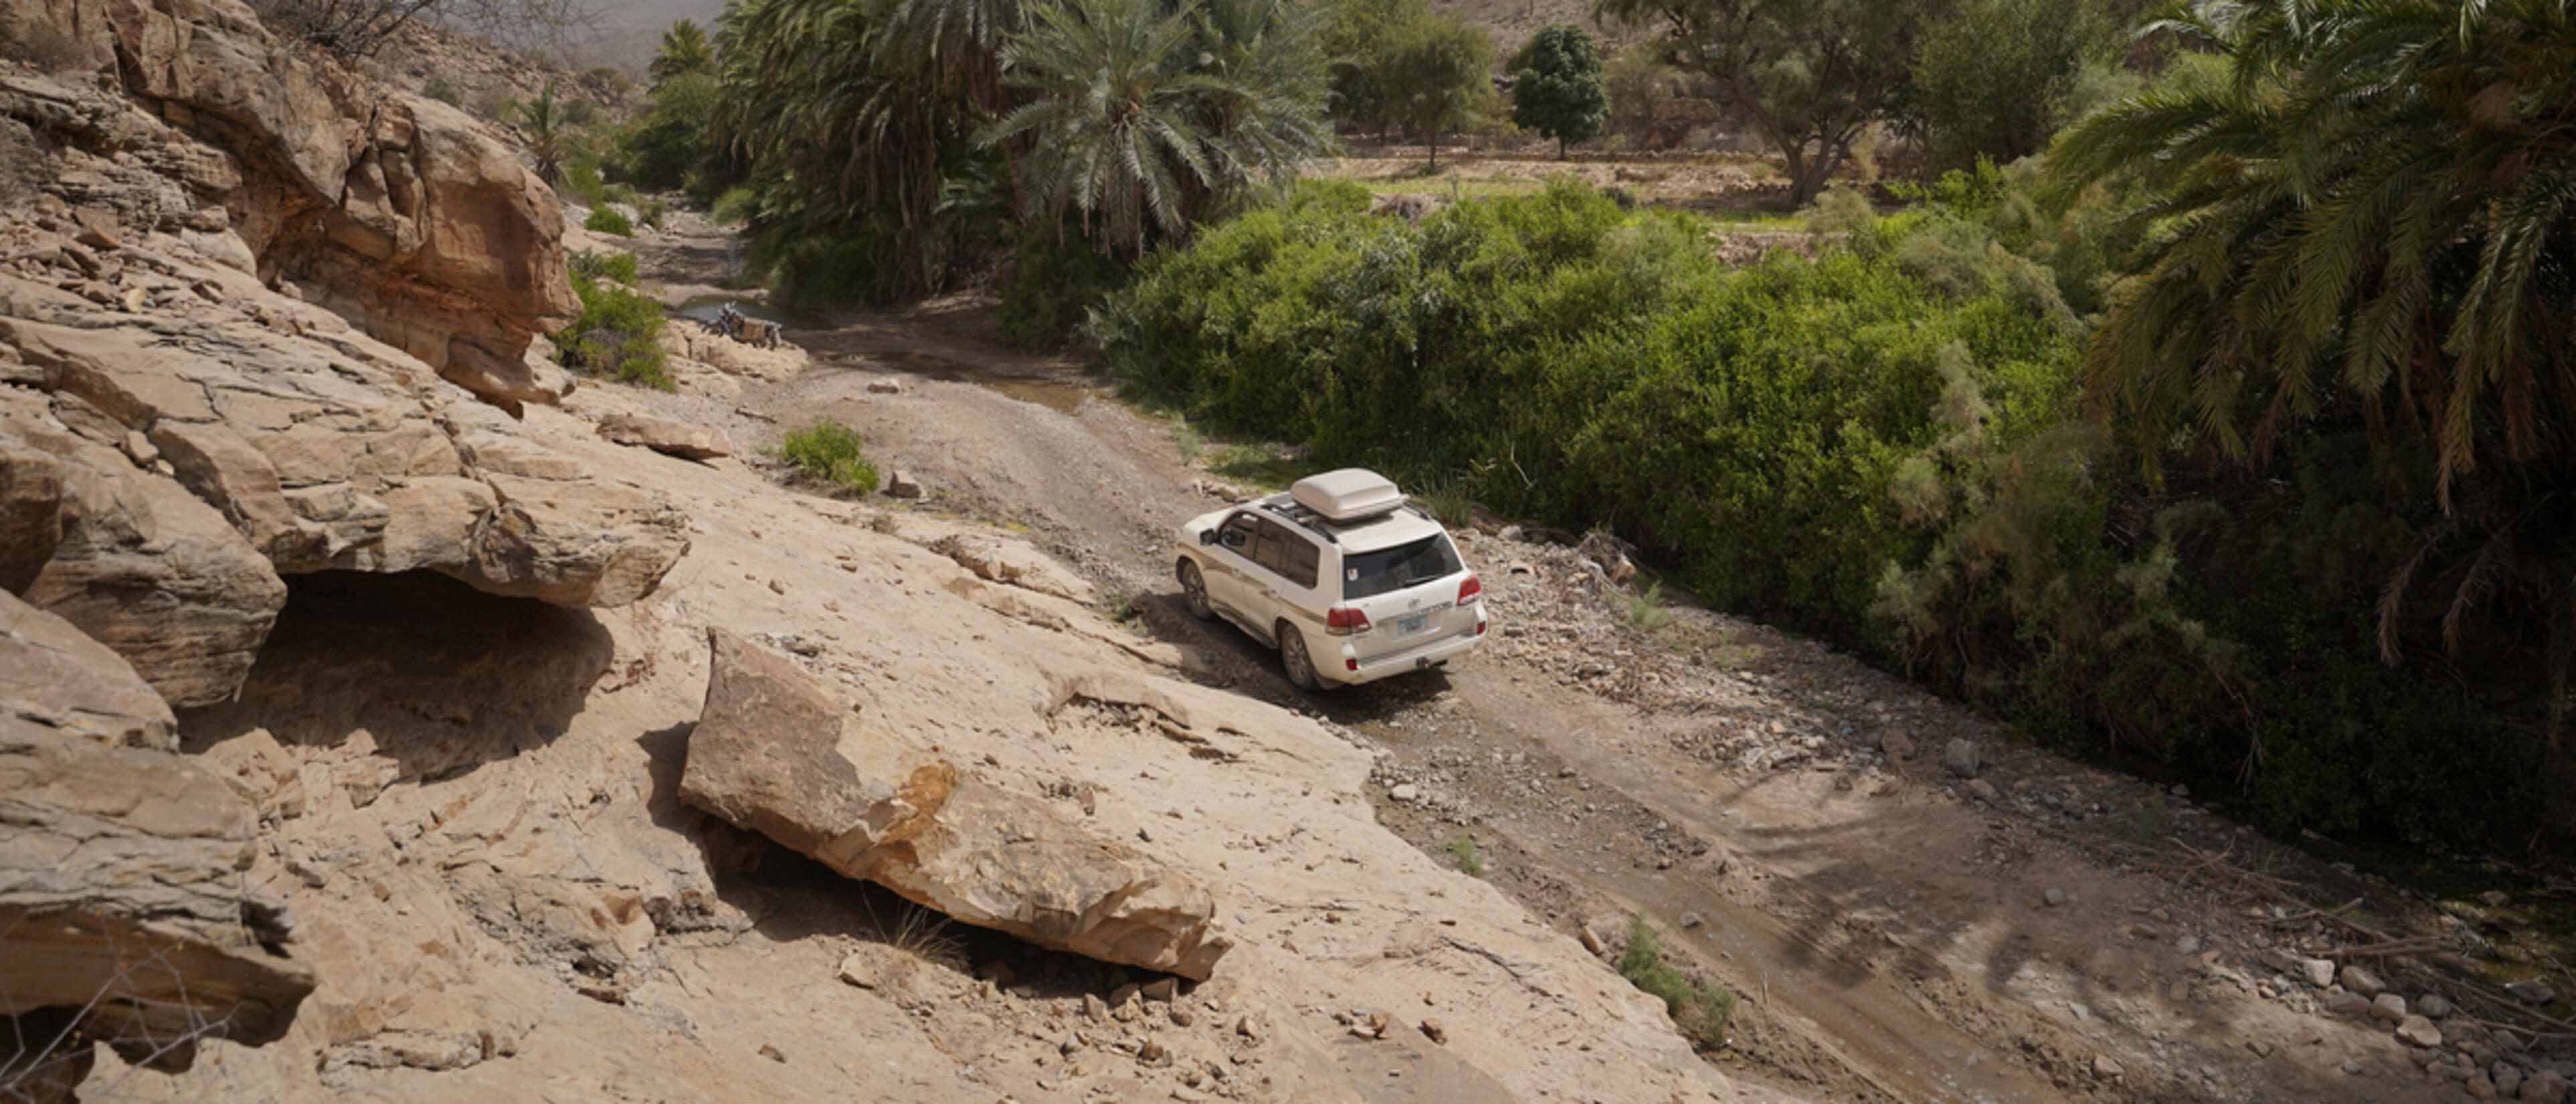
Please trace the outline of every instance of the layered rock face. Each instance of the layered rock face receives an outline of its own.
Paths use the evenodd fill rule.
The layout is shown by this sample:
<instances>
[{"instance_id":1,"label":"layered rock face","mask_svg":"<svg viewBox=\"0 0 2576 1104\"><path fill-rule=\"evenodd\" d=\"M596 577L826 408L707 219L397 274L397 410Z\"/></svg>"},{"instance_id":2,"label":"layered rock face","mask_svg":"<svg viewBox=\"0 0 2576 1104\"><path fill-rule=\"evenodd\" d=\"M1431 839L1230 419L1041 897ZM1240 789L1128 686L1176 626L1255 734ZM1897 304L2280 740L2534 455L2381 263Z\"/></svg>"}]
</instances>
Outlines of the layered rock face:
<instances>
[{"instance_id":1,"label":"layered rock face","mask_svg":"<svg viewBox=\"0 0 2576 1104\"><path fill-rule=\"evenodd\" d=\"M124 659L57 616L32 607L0 591L0 739L35 733L66 736L103 744L173 751L177 748L176 722L166 701L142 681Z\"/></svg>"},{"instance_id":2,"label":"layered rock face","mask_svg":"<svg viewBox=\"0 0 2576 1104\"><path fill-rule=\"evenodd\" d=\"M1133 849L1085 829L1053 808L1001 789L891 732L862 722L843 698L819 686L788 658L711 627L712 674L702 718L692 734L680 792L683 800L817 859L848 876L874 881L954 919L1095 958L1206 979L1233 942L1214 924L1214 898L1186 874L1154 863Z\"/></svg>"},{"instance_id":3,"label":"layered rock face","mask_svg":"<svg viewBox=\"0 0 2576 1104\"><path fill-rule=\"evenodd\" d=\"M284 577L323 572L437 572L484 592L574 607L625 605L651 592L688 546L686 517L656 495L593 479L591 467L539 442L512 414L569 390L562 374L526 356L531 337L573 312L553 198L480 123L441 105L386 96L351 75L278 46L239 3L0 0L18 18L66 29L112 67L113 80L44 75L0 61L0 934L0 1029L19 1041L8 1091L66 1100L105 1041L125 1063L184 1070L206 1038L256 1045L283 1037L317 978L290 950L296 933L272 877L250 878L260 817L234 787L177 752L179 718L237 704L290 598ZM535 736L419 741L382 770L389 779L527 745ZM558 680L576 694L607 660L573 649Z\"/></svg>"},{"instance_id":4,"label":"layered rock face","mask_svg":"<svg viewBox=\"0 0 2576 1104\"><path fill-rule=\"evenodd\" d=\"M118 652L175 708L225 701L236 691L286 597L279 573L432 570L496 593L574 606L618 606L649 592L686 547L685 517L660 500L591 481L587 468L536 442L495 406L536 395L499 377L535 373L522 355L529 333L563 306L560 228L551 195L470 119L435 104L371 100L361 128L345 113L373 92L278 49L242 11L177 3L166 10L87 5L53 16L110 49L161 115L65 80L0 71L0 130L15 129L54 169L43 193L0 219L0 583ZM263 282L332 264L366 269L319 296L363 325L273 290Z\"/></svg>"},{"instance_id":5,"label":"layered rock face","mask_svg":"<svg viewBox=\"0 0 2576 1104\"><path fill-rule=\"evenodd\" d=\"M191 762L165 753L110 746L25 723L0 720L0 929L8 932L9 953L0 955L0 1016L45 1018L47 1010L82 1010L78 1041L57 1049L62 1060L85 1067L89 1041L108 1042L129 1062L172 1071L190 1067L199 1041L216 1037L254 1045L280 1038L316 982L310 969L272 950L293 934L283 901L268 891L244 888L239 874L250 866L256 821L251 809L221 781Z\"/></svg>"},{"instance_id":6,"label":"layered rock face","mask_svg":"<svg viewBox=\"0 0 2576 1104\"><path fill-rule=\"evenodd\" d=\"M502 405L555 401L570 389L568 378L526 358L531 337L567 323L580 309L566 273L558 201L487 126L444 104L384 91L322 59L284 47L262 28L248 7L232 0L91 3L84 0L6 0L24 21L47 21L113 59L126 92L155 115L126 112L120 99L21 77L0 77L0 112L59 144L67 161L54 189L70 201L110 208L130 227L229 238L259 277L293 280L312 298L477 394Z\"/></svg>"}]
</instances>

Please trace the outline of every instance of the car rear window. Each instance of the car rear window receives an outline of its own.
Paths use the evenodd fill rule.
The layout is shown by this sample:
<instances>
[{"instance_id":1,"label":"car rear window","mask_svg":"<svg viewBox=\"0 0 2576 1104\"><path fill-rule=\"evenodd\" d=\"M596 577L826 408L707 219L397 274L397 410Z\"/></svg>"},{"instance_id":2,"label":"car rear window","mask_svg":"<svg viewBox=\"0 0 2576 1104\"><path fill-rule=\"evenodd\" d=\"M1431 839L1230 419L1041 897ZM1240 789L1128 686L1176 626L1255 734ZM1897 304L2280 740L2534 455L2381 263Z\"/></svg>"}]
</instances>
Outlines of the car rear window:
<instances>
[{"instance_id":1,"label":"car rear window","mask_svg":"<svg viewBox=\"0 0 2576 1104\"><path fill-rule=\"evenodd\" d=\"M1435 534L1417 541L1377 551L1347 554L1344 559L1343 595L1347 599L1362 599L1400 590L1455 574L1462 570L1461 561L1445 534Z\"/></svg>"}]
</instances>

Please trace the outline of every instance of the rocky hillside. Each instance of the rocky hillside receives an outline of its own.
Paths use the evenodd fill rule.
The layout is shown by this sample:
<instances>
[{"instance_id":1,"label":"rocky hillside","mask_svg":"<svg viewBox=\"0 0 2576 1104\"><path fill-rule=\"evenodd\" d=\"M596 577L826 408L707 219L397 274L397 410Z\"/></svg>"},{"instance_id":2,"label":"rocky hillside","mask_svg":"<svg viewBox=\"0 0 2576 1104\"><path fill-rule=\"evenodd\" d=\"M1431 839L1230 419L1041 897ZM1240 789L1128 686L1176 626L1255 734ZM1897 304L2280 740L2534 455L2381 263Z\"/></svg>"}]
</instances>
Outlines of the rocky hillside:
<instances>
[{"instance_id":1,"label":"rocky hillside","mask_svg":"<svg viewBox=\"0 0 2576 1104\"><path fill-rule=\"evenodd\" d=\"M787 490L710 432L659 420L616 388L581 387L528 349L572 313L559 206L487 124L278 43L232 0L142 5L0 0L85 49L95 69L0 64L0 384L0 941L0 1013L17 1019L0 1089L30 1099L714 1099L1771 1100L1696 1058L1654 1002L1488 884L1447 870L1378 825L1365 794L1373 758L1328 724L1184 679L1195 660L1106 620L1088 586L1005 533ZM683 343L696 386L776 364Z\"/></svg>"}]
</instances>

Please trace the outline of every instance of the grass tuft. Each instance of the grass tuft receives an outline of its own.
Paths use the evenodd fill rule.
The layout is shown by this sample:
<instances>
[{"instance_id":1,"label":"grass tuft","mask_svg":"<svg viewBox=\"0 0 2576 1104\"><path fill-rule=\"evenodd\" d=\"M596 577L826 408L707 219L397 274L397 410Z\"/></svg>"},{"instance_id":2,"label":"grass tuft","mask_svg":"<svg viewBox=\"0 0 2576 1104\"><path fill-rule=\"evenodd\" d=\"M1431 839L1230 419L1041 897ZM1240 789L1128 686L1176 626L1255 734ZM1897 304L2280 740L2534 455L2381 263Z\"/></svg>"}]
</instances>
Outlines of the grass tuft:
<instances>
[{"instance_id":1,"label":"grass tuft","mask_svg":"<svg viewBox=\"0 0 2576 1104\"><path fill-rule=\"evenodd\" d=\"M879 485L879 472L861 455L862 438L857 431L836 421L824 419L802 428L788 431L783 437L775 455L797 468L807 478L823 482L863 495L875 492Z\"/></svg>"},{"instance_id":2,"label":"grass tuft","mask_svg":"<svg viewBox=\"0 0 2576 1104\"><path fill-rule=\"evenodd\" d=\"M1638 989L1665 1001L1668 1013L1687 1037L1703 1050L1717 1050L1727 1044L1727 1029L1736 1005L1735 995L1721 987L1700 985L1662 957L1662 932L1638 912L1631 919L1628 938L1615 968Z\"/></svg>"},{"instance_id":3,"label":"grass tuft","mask_svg":"<svg viewBox=\"0 0 2576 1104\"><path fill-rule=\"evenodd\" d=\"M1487 871L1487 867L1471 835L1467 830L1461 829L1457 834L1442 850L1450 857L1459 871L1472 877L1483 878Z\"/></svg>"},{"instance_id":4,"label":"grass tuft","mask_svg":"<svg viewBox=\"0 0 2576 1104\"><path fill-rule=\"evenodd\" d=\"M1673 617L1663 593L1660 581L1650 582L1645 591L1635 595L1621 594L1617 595L1623 606L1623 618L1629 626L1642 632L1654 633L1669 625Z\"/></svg>"}]
</instances>

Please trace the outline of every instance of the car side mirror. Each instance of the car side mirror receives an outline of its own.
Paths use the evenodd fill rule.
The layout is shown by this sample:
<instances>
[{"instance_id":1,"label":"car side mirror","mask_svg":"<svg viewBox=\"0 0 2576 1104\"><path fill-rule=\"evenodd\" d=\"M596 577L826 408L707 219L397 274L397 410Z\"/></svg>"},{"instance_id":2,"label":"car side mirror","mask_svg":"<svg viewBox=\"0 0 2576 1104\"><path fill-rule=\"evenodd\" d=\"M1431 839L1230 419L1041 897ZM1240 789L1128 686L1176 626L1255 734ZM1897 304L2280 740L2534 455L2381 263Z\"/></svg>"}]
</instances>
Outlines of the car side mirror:
<instances>
[{"instance_id":1,"label":"car side mirror","mask_svg":"<svg viewBox=\"0 0 2576 1104\"><path fill-rule=\"evenodd\" d=\"M1199 545L1204 546L1212 546L1218 542L1218 532L1211 529L1202 531L1199 536Z\"/></svg>"}]
</instances>

